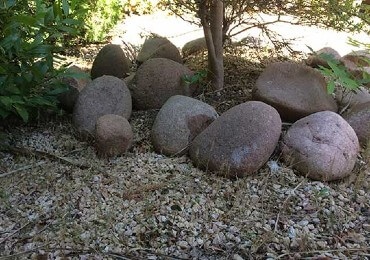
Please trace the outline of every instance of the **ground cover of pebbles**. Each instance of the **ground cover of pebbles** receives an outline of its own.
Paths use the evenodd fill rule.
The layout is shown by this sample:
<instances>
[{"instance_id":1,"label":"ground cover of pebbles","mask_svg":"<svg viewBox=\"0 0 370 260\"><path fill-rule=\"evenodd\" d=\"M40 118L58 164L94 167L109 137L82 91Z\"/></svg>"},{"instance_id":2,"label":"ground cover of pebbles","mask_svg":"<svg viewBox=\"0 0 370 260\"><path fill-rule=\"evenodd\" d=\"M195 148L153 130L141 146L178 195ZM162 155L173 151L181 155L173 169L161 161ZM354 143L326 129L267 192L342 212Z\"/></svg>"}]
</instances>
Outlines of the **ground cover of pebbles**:
<instances>
[{"instance_id":1,"label":"ground cover of pebbles","mask_svg":"<svg viewBox=\"0 0 370 260\"><path fill-rule=\"evenodd\" d=\"M353 176L340 182L326 183L312 181L295 173L279 161L280 154L277 150L270 161L257 173L244 179L228 180L196 169L187 157L171 158L154 153L149 134L157 110L142 112L134 112L130 121L134 130L134 147L127 156L108 160L97 158L92 142L83 142L78 139L67 116L29 127L12 127L7 129L10 144L37 149L68 158L89 166L83 169L61 161L0 153L1 175L16 170L12 174L0 178L0 260L10 257L24 259L139 259L294 259L324 256L340 259L366 259L370 256L369 245L370 230L369 219L369 180L370 170L366 162L366 150L360 155ZM209 92L199 93L199 98L209 103L221 112L250 98L250 90L263 64L251 63L234 64L239 54L227 59L227 89L220 92ZM202 66L203 62L197 62L192 67Z\"/></svg>"}]
</instances>

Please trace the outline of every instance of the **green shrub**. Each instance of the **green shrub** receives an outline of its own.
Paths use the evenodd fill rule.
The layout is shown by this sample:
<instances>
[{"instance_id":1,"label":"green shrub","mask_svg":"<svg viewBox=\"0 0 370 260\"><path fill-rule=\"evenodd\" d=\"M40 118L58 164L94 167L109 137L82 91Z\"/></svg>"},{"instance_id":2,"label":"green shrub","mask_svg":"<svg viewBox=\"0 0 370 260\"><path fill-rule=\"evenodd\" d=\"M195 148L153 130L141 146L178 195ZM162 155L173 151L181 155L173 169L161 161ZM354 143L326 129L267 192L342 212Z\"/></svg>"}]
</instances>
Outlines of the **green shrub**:
<instances>
[{"instance_id":1,"label":"green shrub","mask_svg":"<svg viewBox=\"0 0 370 260\"><path fill-rule=\"evenodd\" d=\"M108 32L120 21L126 16L134 14L146 14L153 11L154 6L150 0L84 0L80 1L72 0L71 5L72 14L77 20L84 21L84 29L82 33L85 41L90 42L100 42L105 40Z\"/></svg>"},{"instance_id":2,"label":"green shrub","mask_svg":"<svg viewBox=\"0 0 370 260\"><path fill-rule=\"evenodd\" d=\"M48 1L43 1L39 0L31 1L0 0L0 52L0 117L5 118L12 114L18 115L26 122L39 109L43 109L50 108L55 109L57 104L56 95L66 90L59 79L67 76L62 68L56 70L56 63L62 62L56 54L63 49L61 43L65 37L76 34L80 25L79 21L69 18L70 6L66 0L52 3Z\"/></svg>"}]
</instances>

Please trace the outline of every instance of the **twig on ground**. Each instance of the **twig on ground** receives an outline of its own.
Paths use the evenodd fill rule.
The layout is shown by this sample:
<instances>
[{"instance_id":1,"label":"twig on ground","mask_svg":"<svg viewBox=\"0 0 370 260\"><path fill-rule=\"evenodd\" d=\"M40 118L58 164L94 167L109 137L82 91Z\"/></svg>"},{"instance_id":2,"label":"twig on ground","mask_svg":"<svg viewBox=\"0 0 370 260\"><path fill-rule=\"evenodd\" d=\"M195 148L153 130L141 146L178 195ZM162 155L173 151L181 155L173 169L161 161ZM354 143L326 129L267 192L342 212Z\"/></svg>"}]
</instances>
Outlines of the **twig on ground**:
<instances>
[{"instance_id":1,"label":"twig on ground","mask_svg":"<svg viewBox=\"0 0 370 260\"><path fill-rule=\"evenodd\" d=\"M48 162L38 162L38 163L30 165L25 166L8 172L1 174L0 173L0 178L2 178L18 172L30 169L36 167L46 164Z\"/></svg>"},{"instance_id":2,"label":"twig on ground","mask_svg":"<svg viewBox=\"0 0 370 260\"><path fill-rule=\"evenodd\" d=\"M275 222L274 232L275 234L277 230L277 226L279 221L280 215L282 211L286 206L286 205L292 196L295 192L305 181L306 180L302 180L291 192L288 196L284 201L281 207L281 209L280 209Z\"/></svg>"},{"instance_id":3,"label":"twig on ground","mask_svg":"<svg viewBox=\"0 0 370 260\"><path fill-rule=\"evenodd\" d=\"M285 258L285 257L293 254L297 254L297 253L301 255L304 254L320 254L325 253L342 252L349 251L353 252L358 251L363 251L365 252L370 250L369 246L368 248L351 248L337 249L321 250L311 251L293 252L285 253L278 256L277 259Z\"/></svg>"},{"instance_id":4,"label":"twig on ground","mask_svg":"<svg viewBox=\"0 0 370 260\"><path fill-rule=\"evenodd\" d=\"M9 145L5 145L3 144L1 145L0 146L0 151L4 151L9 152L14 154L18 154L26 156L37 156L54 160L57 160L63 163L65 163L78 167L82 169L86 169L90 166L77 162L74 162L74 161L68 158L56 155L56 154L49 153L47 152L34 149L27 148L21 147L14 147Z\"/></svg>"},{"instance_id":5,"label":"twig on ground","mask_svg":"<svg viewBox=\"0 0 370 260\"><path fill-rule=\"evenodd\" d=\"M34 222L31 221L27 223L16 230L2 240L1 239L0 244L3 244L5 242L13 236L28 226L32 223Z\"/></svg>"}]
</instances>

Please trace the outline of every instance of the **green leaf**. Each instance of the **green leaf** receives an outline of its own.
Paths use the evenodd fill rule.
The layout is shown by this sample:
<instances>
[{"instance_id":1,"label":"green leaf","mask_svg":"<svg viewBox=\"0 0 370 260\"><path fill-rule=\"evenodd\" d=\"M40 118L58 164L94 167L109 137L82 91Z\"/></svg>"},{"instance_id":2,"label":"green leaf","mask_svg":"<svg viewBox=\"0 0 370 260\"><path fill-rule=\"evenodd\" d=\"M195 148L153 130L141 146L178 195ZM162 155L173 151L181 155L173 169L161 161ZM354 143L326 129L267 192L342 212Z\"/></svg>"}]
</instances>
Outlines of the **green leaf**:
<instances>
[{"instance_id":1,"label":"green leaf","mask_svg":"<svg viewBox=\"0 0 370 260\"><path fill-rule=\"evenodd\" d=\"M333 94L334 92L335 87L335 83L332 79L328 84L327 86L327 90L328 94Z\"/></svg>"},{"instance_id":2,"label":"green leaf","mask_svg":"<svg viewBox=\"0 0 370 260\"><path fill-rule=\"evenodd\" d=\"M69 14L69 5L67 0L62 0L62 7L64 14L64 15L68 16Z\"/></svg>"},{"instance_id":3,"label":"green leaf","mask_svg":"<svg viewBox=\"0 0 370 260\"><path fill-rule=\"evenodd\" d=\"M13 106L18 114L22 119L25 123L27 123L29 119L29 114L25 107L20 105L15 105Z\"/></svg>"},{"instance_id":4,"label":"green leaf","mask_svg":"<svg viewBox=\"0 0 370 260\"><path fill-rule=\"evenodd\" d=\"M57 88L52 90L47 93L47 95L52 96L54 96L65 92L69 90L69 87L59 87L61 88Z\"/></svg>"},{"instance_id":5,"label":"green leaf","mask_svg":"<svg viewBox=\"0 0 370 260\"><path fill-rule=\"evenodd\" d=\"M2 108L1 107L0 105L0 115L4 120L10 113L10 112Z\"/></svg>"},{"instance_id":6,"label":"green leaf","mask_svg":"<svg viewBox=\"0 0 370 260\"><path fill-rule=\"evenodd\" d=\"M36 26L36 25L38 21L34 17L25 15L19 15L12 18L13 21L16 21L24 25L32 26Z\"/></svg>"}]
</instances>

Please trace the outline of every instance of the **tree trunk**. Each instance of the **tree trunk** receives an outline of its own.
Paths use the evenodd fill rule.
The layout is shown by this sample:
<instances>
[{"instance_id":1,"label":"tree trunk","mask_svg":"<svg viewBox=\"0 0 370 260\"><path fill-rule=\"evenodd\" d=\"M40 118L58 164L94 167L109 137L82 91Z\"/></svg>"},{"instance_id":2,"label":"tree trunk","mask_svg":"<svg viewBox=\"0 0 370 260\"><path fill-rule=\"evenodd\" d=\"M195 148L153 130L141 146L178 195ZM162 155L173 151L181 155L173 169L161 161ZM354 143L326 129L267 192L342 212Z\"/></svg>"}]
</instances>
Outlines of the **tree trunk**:
<instances>
[{"instance_id":1,"label":"tree trunk","mask_svg":"<svg viewBox=\"0 0 370 260\"><path fill-rule=\"evenodd\" d=\"M208 51L208 75L211 81L213 89L218 90L223 88L224 84L224 77L223 54L223 4L222 0L203 0L200 5L200 13L201 21L203 28Z\"/></svg>"}]
</instances>

